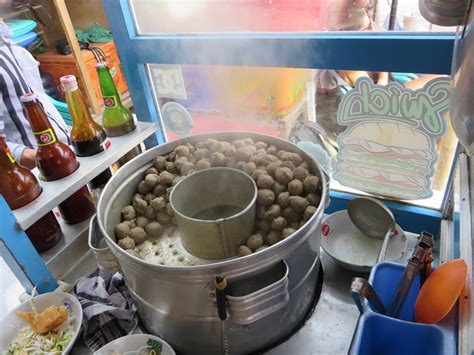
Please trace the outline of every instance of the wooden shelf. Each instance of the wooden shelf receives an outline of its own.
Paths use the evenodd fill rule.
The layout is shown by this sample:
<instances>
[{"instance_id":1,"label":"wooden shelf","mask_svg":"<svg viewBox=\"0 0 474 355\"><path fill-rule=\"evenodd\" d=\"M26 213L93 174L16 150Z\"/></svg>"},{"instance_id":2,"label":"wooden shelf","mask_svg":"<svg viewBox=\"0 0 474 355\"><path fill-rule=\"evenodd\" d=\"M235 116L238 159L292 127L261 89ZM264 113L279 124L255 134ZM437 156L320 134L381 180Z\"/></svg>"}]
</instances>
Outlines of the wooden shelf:
<instances>
[{"instance_id":1,"label":"wooden shelf","mask_svg":"<svg viewBox=\"0 0 474 355\"><path fill-rule=\"evenodd\" d=\"M41 182L43 191L39 198L27 205L14 211L13 210L18 226L25 230L43 216L70 196L80 188L118 160L124 155L151 135L158 129L156 123L141 122L137 122L137 129L129 134L118 137L110 137L111 147L106 151L90 157L79 157L77 158L80 163L79 169L72 174L62 179L49 182Z\"/></svg>"}]
</instances>

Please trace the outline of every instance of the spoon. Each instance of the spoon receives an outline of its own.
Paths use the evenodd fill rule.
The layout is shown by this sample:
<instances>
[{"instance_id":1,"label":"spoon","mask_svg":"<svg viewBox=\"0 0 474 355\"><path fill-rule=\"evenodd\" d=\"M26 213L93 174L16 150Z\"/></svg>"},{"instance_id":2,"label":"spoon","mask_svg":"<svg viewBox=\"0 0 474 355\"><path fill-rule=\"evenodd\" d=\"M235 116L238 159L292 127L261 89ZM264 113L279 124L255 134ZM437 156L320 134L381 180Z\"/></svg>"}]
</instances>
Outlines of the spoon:
<instances>
[{"instance_id":1,"label":"spoon","mask_svg":"<svg viewBox=\"0 0 474 355\"><path fill-rule=\"evenodd\" d=\"M467 275L467 267L466 262L462 259L454 259L443 264L439 267L431 274L423 285L417 297L415 305L415 318L416 322L430 324L436 323L443 319L449 312L455 304L464 286Z\"/></svg>"},{"instance_id":2,"label":"spoon","mask_svg":"<svg viewBox=\"0 0 474 355\"><path fill-rule=\"evenodd\" d=\"M375 263L382 262L385 258L389 239L395 229L395 221L392 212L382 203L375 198L367 197L359 197L349 202L348 207L348 213L352 222L361 232L370 237L383 240L382 244Z\"/></svg>"}]
</instances>

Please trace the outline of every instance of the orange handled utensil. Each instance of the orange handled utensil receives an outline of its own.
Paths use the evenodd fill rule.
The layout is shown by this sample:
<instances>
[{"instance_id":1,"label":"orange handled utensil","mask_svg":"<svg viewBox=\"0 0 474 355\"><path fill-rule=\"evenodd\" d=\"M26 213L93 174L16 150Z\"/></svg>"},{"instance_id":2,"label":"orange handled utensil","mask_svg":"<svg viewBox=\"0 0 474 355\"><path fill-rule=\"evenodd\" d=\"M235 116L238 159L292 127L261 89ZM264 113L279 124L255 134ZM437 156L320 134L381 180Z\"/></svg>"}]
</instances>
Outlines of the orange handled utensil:
<instances>
[{"instance_id":1,"label":"orange handled utensil","mask_svg":"<svg viewBox=\"0 0 474 355\"><path fill-rule=\"evenodd\" d=\"M416 322L430 324L436 323L443 319L449 312L455 304L464 286L467 275L467 265L463 259L455 259L447 262L440 266L431 274L423 285L418 295L415 305L415 318Z\"/></svg>"}]
</instances>

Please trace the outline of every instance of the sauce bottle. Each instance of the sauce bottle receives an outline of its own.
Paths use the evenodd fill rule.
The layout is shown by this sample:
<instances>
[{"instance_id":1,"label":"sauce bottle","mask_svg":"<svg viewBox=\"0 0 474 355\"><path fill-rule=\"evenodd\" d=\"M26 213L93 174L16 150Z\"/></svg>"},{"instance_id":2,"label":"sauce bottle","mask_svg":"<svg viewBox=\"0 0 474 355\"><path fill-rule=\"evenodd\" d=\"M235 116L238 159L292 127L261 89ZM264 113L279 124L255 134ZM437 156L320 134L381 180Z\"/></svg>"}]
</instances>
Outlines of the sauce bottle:
<instances>
[{"instance_id":1,"label":"sauce bottle","mask_svg":"<svg viewBox=\"0 0 474 355\"><path fill-rule=\"evenodd\" d=\"M42 191L42 189L34 175L27 169L19 165L15 160L9 150L3 138L0 136L0 192L3 196L11 209L17 209L26 205L38 198ZM44 251L54 246L62 238L62 232L58 223L53 213L50 211L25 231L25 232L38 252Z\"/></svg>"},{"instance_id":2,"label":"sauce bottle","mask_svg":"<svg viewBox=\"0 0 474 355\"><path fill-rule=\"evenodd\" d=\"M96 64L96 68L99 80L100 87L104 102L104 112L102 118L102 122L108 136L112 137L124 135L136 129L136 125L132 114L121 102L120 96L110 73L109 68L106 62L103 61ZM137 146L130 151L118 161L122 165L140 154L141 150L139 146Z\"/></svg>"},{"instance_id":3,"label":"sauce bottle","mask_svg":"<svg viewBox=\"0 0 474 355\"><path fill-rule=\"evenodd\" d=\"M127 108L122 105L120 96L110 73L107 63L102 61L96 64L96 68L98 75L100 87L104 102L105 108L102 118L102 122L108 136L112 137L124 135L136 129L135 122L132 113Z\"/></svg>"},{"instance_id":4,"label":"sauce bottle","mask_svg":"<svg viewBox=\"0 0 474 355\"><path fill-rule=\"evenodd\" d=\"M59 78L65 93L66 99L73 121L73 127L71 131L71 135L72 145L77 156L91 156L102 152L110 147L110 143L103 128L93 120L78 87L77 81L75 75L67 75ZM112 176L111 170L107 169L95 178L90 181L92 188L102 188Z\"/></svg>"},{"instance_id":5,"label":"sauce bottle","mask_svg":"<svg viewBox=\"0 0 474 355\"><path fill-rule=\"evenodd\" d=\"M38 146L36 157L36 164L43 178L47 181L54 181L65 177L73 173L80 166L74 153L69 146L58 140L56 135L35 93L28 93L21 96L20 99L24 106ZM95 210L90 193L86 186L85 185L58 206L65 223L72 224L78 223L88 218L93 214Z\"/></svg>"}]
</instances>

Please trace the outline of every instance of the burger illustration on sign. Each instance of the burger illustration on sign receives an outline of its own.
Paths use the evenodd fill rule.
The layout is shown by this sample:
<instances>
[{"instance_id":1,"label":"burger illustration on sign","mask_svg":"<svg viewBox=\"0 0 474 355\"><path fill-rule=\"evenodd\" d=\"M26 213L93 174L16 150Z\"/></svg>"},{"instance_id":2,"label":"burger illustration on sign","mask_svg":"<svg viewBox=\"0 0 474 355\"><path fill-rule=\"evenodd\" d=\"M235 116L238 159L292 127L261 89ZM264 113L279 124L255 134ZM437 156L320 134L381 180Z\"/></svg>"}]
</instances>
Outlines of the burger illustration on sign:
<instances>
[{"instance_id":1,"label":"burger illustration on sign","mask_svg":"<svg viewBox=\"0 0 474 355\"><path fill-rule=\"evenodd\" d=\"M348 127L338 138L339 148L335 172L333 177L343 185L379 195L407 199L420 199L432 196L431 179L438 156L436 149L436 140L446 132L446 120L445 115L448 109L450 85L448 79L438 78L431 81L422 89L414 91L406 88L397 83L391 83L385 87L377 86L368 78L361 78L356 83L355 88L344 97L338 110L338 123Z\"/></svg>"}]
</instances>

